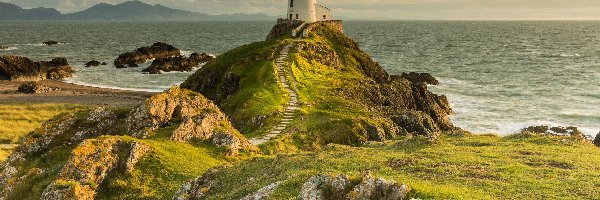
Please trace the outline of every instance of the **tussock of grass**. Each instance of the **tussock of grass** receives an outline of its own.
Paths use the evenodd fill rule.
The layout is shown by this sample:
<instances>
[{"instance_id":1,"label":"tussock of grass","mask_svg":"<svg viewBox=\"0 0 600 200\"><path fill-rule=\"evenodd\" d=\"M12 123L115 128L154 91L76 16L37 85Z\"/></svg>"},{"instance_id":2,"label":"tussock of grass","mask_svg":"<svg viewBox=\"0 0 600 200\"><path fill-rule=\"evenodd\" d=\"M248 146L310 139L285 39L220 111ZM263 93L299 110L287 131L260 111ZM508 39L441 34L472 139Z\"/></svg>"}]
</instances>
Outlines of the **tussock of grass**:
<instances>
[{"instance_id":1,"label":"tussock of grass","mask_svg":"<svg viewBox=\"0 0 600 200\"><path fill-rule=\"evenodd\" d=\"M599 199L600 195L597 191L600 183L600 149L586 142L574 142L565 145L564 139L544 136L510 137L502 138L494 136L475 136L453 137L447 136L434 143L421 138L417 138L385 144L374 144L363 147L353 147L336 145L319 152L265 157L241 163L222 172L217 178L226 183L210 193L219 193L213 199L232 199L239 198L275 181L285 181L272 197L274 199L292 199L299 194L301 184L311 176L321 173L342 173L357 177L369 170L375 175L407 184L412 188L411 197L426 199Z\"/></svg>"}]
</instances>

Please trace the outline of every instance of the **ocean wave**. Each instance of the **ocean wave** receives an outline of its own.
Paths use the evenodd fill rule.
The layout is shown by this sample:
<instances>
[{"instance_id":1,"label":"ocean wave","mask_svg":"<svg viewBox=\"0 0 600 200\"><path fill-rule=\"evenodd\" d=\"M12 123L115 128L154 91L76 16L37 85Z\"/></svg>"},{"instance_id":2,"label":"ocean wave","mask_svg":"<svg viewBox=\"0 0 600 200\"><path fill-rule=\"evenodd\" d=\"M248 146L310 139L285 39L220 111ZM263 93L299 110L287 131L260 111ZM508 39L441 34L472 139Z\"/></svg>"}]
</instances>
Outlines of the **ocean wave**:
<instances>
[{"instance_id":1,"label":"ocean wave","mask_svg":"<svg viewBox=\"0 0 600 200\"><path fill-rule=\"evenodd\" d=\"M541 57L550 58L568 58L581 57L581 55L579 54L568 54L562 53L564 54L540 54Z\"/></svg>"}]
</instances>

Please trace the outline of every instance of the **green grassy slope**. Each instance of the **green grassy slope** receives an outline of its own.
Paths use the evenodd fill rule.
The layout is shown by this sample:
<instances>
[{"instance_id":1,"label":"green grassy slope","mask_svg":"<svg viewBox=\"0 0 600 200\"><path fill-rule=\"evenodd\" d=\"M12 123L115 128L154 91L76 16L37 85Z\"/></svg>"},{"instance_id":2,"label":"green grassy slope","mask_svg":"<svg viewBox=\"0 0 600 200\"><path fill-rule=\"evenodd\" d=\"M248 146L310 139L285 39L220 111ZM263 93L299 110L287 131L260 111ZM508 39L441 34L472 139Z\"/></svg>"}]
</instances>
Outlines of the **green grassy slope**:
<instances>
[{"instance_id":1,"label":"green grassy slope","mask_svg":"<svg viewBox=\"0 0 600 200\"><path fill-rule=\"evenodd\" d=\"M341 173L357 177L370 170L374 175L379 176L409 185L412 189L409 197L427 199L599 199L600 179L600 149L588 143L561 137L541 136L519 134L503 138L495 136L446 136L435 142L417 138L401 140L385 144L376 143L361 147L354 147L335 145L318 152L312 152L264 157L237 164L219 173L216 179L220 183L219 187L211 191L212 199L231 199L240 198L260 188L277 181L284 181L281 187L276 190L271 199L294 199L299 193L302 183L315 174L324 173Z\"/></svg>"}]
</instances>

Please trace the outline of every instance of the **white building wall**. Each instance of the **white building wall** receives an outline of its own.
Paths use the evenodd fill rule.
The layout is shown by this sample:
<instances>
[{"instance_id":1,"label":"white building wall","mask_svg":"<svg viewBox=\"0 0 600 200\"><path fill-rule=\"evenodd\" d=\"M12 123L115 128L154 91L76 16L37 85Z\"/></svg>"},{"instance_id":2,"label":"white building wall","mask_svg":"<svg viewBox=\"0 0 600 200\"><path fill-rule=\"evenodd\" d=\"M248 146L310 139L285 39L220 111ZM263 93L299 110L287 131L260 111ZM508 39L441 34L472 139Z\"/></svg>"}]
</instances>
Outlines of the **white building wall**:
<instances>
[{"instance_id":1,"label":"white building wall","mask_svg":"<svg viewBox=\"0 0 600 200\"><path fill-rule=\"evenodd\" d=\"M325 7L321 5L316 4L316 15L317 21L323 21L332 20L332 15L330 9Z\"/></svg>"},{"instance_id":2,"label":"white building wall","mask_svg":"<svg viewBox=\"0 0 600 200\"><path fill-rule=\"evenodd\" d=\"M288 0L288 12L287 17L288 19L297 20L301 20L310 23L316 22L317 21L316 12L316 0Z\"/></svg>"}]
</instances>

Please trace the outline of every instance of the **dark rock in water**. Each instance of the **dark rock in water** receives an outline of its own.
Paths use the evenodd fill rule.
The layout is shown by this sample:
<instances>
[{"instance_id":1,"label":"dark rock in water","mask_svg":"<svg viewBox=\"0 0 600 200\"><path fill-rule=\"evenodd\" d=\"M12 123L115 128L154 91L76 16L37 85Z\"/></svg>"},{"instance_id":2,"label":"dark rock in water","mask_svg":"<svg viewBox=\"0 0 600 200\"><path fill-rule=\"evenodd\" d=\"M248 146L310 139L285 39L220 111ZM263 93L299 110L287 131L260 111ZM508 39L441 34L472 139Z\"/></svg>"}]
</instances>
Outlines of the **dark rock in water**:
<instances>
[{"instance_id":1,"label":"dark rock in water","mask_svg":"<svg viewBox=\"0 0 600 200\"><path fill-rule=\"evenodd\" d=\"M107 65L107 63L106 62L102 62L101 65Z\"/></svg>"},{"instance_id":2,"label":"dark rock in water","mask_svg":"<svg viewBox=\"0 0 600 200\"><path fill-rule=\"evenodd\" d=\"M551 127L543 125L539 126L532 126L525 128L520 131L523 133L530 133L546 135L551 135L568 136L583 140L585 140L588 138L580 131L579 131L577 127L570 126L568 127Z\"/></svg>"},{"instance_id":3,"label":"dark rock in water","mask_svg":"<svg viewBox=\"0 0 600 200\"><path fill-rule=\"evenodd\" d=\"M213 59L213 57L205 53L194 53L188 58L183 56L179 56L164 58L159 58L153 61L153 63L147 68L142 71L152 74L161 74L162 72L181 71L191 71L201 63L205 63Z\"/></svg>"},{"instance_id":4,"label":"dark rock in water","mask_svg":"<svg viewBox=\"0 0 600 200\"><path fill-rule=\"evenodd\" d=\"M152 59L164 58L176 56L181 56L181 51L173 46L168 44L158 42L148 47L142 47L135 50L134 51L121 54L114 62L115 67L118 68L134 67L138 64L144 63Z\"/></svg>"},{"instance_id":5,"label":"dark rock in water","mask_svg":"<svg viewBox=\"0 0 600 200\"><path fill-rule=\"evenodd\" d=\"M600 131L596 136L594 140L593 139L593 144L599 147L600 147Z\"/></svg>"},{"instance_id":6,"label":"dark rock in water","mask_svg":"<svg viewBox=\"0 0 600 200\"><path fill-rule=\"evenodd\" d=\"M25 81L35 81L47 79L59 79L72 77L73 69L69 65L65 58L56 58L51 61L45 61L35 62L25 57L10 55L0 56L0 80Z\"/></svg>"},{"instance_id":7,"label":"dark rock in water","mask_svg":"<svg viewBox=\"0 0 600 200\"><path fill-rule=\"evenodd\" d=\"M408 80L413 83L424 83L434 85L439 85L439 81L434 77L427 73L419 73L412 72L408 73L404 73L400 76Z\"/></svg>"},{"instance_id":8,"label":"dark rock in water","mask_svg":"<svg viewBox=\"0 0 600 200\"><path fill-rule=\"evenodd\" d=\"M51 40L47 41L42 43L49 46L53 45L62 44L62 42Z\"/></svg>"},{"instance_id":9,"label":"dark rock in water","mask_svg":"<svg viewBox=\"0 0 600 200\"><path fill-rule=\"evenodd\" d=\"M94 60L87 62L85 65L85 67L98 66L102 64L100 62L96 60Z\"/></svg>"},{"instance_id":10,"label":"dark rock in water","mask_svg":"<svg viewBox=\"0 0 600 200\"><path fill-rule=\"evenodd\" d=\"M5 46L1 46L0 44L0 50L6 50L10 47Z\"/></svg>"},{"instance_id":11,"label":"dark rock in water","mask_svg":"<svg viewBox=\"0 0 600 200\"><path fill-rule=\"evenodd\" d=\"M29 94L36 94L49 92L56 91L60 91L60 88L51 88L43 85L37 82L28 82L21 84L18 89L19 94L20 93Z\"/></svg>"}]
</instances>

